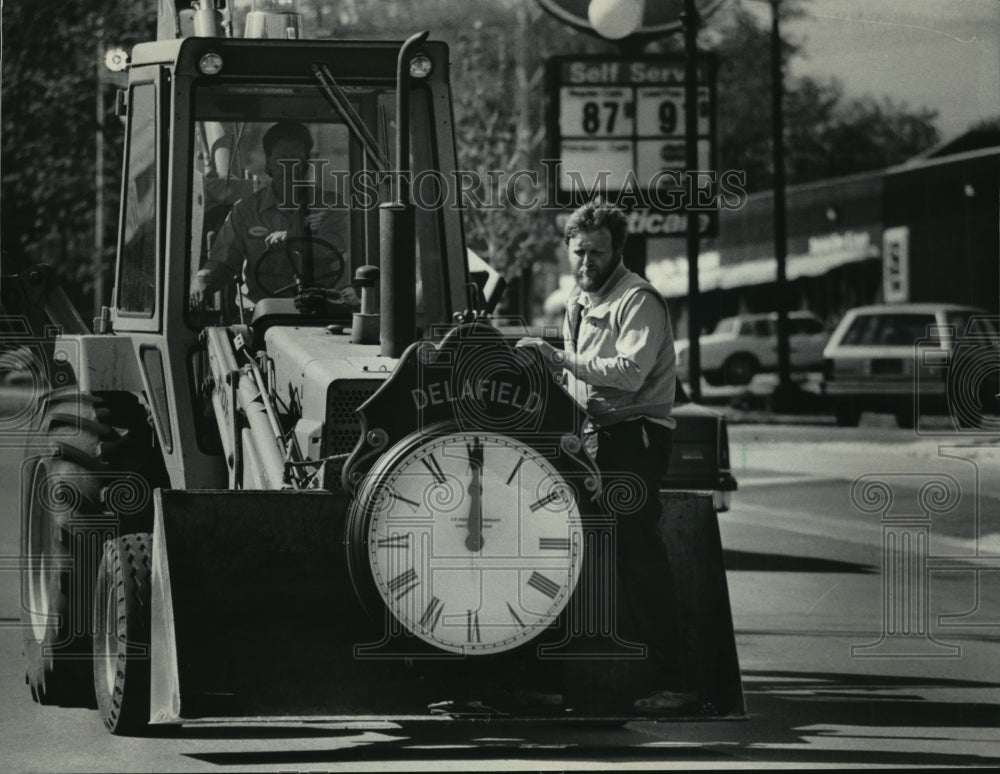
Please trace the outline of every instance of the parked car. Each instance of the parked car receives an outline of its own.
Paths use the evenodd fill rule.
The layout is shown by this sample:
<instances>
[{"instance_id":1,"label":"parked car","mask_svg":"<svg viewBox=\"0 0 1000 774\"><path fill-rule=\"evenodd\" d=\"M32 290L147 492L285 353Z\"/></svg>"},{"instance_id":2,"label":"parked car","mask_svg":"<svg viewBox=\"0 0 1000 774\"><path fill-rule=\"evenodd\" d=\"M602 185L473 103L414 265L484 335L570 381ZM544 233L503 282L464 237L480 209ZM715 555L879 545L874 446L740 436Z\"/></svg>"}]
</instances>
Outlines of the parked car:
<instances>
[{"instance_id":1,"label":"parked car","mask_svg":"<svg viewBox=\"0 0 1000 774\"><path fill-rule=\"evenodd\" d=\"M983 310L968 306L940 303L873 305L850 309L836 327L824 351L824 391L832 399L837 425L856 426L863 411L893 412L899 427L912 428L919 413L952 413L960 420L978 412L995 413L997 393L1000 389L997 356L1000 345L996 321Z\"/></svg>"},{"instance_id":2,"label":"parked car","mask_svg":"<svg viewBox=\"0 0 1000 774\"><path fill-rule=\"evenodd\" d=\"M737 488L737 482L730 469L730 455L727 420L722 413L691 401L678 380L672 415L677 422L673 432L669 467L660 484L661 490L702 491L711 491L716 512L729 511L732 494Z\"/></svg>"},{"instance_id":3,"label":"parked car","mask_svg":"<svg viewBox=\"0 0 1000 774\"><path fill-rule=\"evenodd\" d=\"M712 333L699 339L702 375L710 385L747 385L757 373L777 370L778 362L777 313L739 315L721 319ZM828 335L821 320L811 312L795 311L788 314L790 361L792 371L820 370L823 362L822 354ZM688 339L681 339L675 343L678 359L678 374L686 383L689 379Z\"/></svg>"}]
</instances>

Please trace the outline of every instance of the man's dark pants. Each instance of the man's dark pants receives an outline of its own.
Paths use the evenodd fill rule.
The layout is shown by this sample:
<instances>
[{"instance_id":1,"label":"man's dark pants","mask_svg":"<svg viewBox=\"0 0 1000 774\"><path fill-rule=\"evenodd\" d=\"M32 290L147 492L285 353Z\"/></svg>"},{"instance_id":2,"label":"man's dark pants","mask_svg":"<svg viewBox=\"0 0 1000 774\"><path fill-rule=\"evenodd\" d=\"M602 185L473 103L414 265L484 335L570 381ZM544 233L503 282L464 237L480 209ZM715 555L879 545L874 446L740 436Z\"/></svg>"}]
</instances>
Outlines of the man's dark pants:
<instances>
[{"instance_id":1,"label":"man's dark pants","mask_svg":"<svg viewBox=\"0 0 1000 774\"><path fill-rule=\"evenodd\" d=\"M615 424L587 437L587 448L592 454L596 443L596 463L601 472L604 492L604 508L615 517L616 559L621 584L619 620L627 616L628 630L634 631L647 646L649 656L656 665L657 679L651 689L683 690L685 686L675 590L668 553L658 530L661 513L659 484L668 467L672 433L669 428L645 419L634 419Z\"/></svg>"}]
</instances>

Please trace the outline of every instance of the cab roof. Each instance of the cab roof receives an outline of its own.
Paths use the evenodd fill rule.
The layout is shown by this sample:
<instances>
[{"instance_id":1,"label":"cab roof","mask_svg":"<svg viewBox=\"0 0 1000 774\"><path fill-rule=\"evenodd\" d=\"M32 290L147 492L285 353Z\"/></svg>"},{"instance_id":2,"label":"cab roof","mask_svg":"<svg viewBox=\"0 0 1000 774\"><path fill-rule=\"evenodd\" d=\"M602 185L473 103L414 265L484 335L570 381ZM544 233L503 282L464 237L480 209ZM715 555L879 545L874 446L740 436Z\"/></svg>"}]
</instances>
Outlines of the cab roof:
<instances>
[{"instance_id":1,"label":"cab roof","mask_svg":"<svg viewBox=\"0 0 1000 774\"><path fill-rule=\"evenodd\" d=\"M177 74L202 77L197 64L205 53L215 52L223 58L223 66L219 77L234 74L267 77L286 77L309 76L312 63L327 64L338 78L363 79L395 82L398 54L403 41L341 40L291 40L189 37L180 39L140 43L133 48L130 64L132 68L148 65L171 65ZM448 45L439 41L426 41L417 50L431 58L433 67L425 82L447 81L448 61Z\"/></svg>"}]
</instances>

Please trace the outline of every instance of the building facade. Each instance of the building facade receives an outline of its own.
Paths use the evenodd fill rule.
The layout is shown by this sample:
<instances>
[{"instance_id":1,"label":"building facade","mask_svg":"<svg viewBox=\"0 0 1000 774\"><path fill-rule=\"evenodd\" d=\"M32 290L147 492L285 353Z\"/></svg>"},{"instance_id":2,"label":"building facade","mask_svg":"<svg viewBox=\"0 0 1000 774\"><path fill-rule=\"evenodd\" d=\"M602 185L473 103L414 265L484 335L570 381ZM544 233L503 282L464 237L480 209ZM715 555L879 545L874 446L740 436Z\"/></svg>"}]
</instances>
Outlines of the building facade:
<instances>
[{"instance_id":1,"label":"building facade","mask_svg":"<svg viewBox=\"0 0 1000 774\"><path fill-rule=\"evenodd\" d=\"M788 309L811 310L832 326L849 307L878 302L943 301L976 305L994 314L1000 313L1000 145L975 148L961 138L904 164L881 171L788 187L786 194L787 230L786 264ZM779 302L773 231L774 204L773 191L751 194L743 208L721 212L718 239L703 241L699 258L700 320L709 331L720 318L740 313L773 311ZM647 240L645 274L669 302L678 337L687 337L688 273L683 238L660 238Z\"/></svg>"}]
</instances>

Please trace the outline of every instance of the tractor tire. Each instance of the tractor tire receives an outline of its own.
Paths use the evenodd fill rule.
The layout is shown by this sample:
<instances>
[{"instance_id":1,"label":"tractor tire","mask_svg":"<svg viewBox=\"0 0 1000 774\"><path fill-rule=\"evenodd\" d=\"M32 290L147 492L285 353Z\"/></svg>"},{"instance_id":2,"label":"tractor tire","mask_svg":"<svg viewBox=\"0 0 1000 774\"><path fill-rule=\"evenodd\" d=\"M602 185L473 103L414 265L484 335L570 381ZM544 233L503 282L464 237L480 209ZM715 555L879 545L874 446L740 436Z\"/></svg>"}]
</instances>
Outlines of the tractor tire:
<instances>
[{"instance_id":1,"label":"tractor tire","mask_svg":"<svg viewBox=\"0 0 1000 774\"><path fill-rule=\"evenodd\" d=\"M733 386L747 386L759 369L759 362L751 355L741 353L730 356L723 365L723 373L726 384Z\"/></svg>"},{"instance_id":2,"label":"tractor tire","mask_svg":"<svg viewBox=\"0 0 1000 774\"><path fill-rule=\"evenodd\" d=\"M23 648L26 660L26 681L36 702L47 705L96 707L93 682L92 598L103 543L123 531L151 530L153 488L165 483L165 471L142 405L130 394L87 394L68 387L49 394L42 424L44 451L29 454L22 468L21 545L23 558L21 619L24 626Z\"/></svg>"},{"instance_id":3,"label":"tractor tire","mask_svg":"<svg viewBox=\"0 0 1000 774\"><path fill-rule=\"evenodd\" d=\"M840 427L857 427L860 421L861 412L855 402L850 400L836 401L834 407L834 412L836 425Z\"/></svg>"},{"instance_id":4,"label":"tractor tire","mask_svg":"<svg viewBox=\"0 0 1000 774\"><path fill-rule=\"evenodd\" d=\"M99 712L106 729L116 735L135 735L147 730L150 709L151 569L152 537L150 533L136 533L106 542L94 592L93 608L94 612L93 628L94 636L93 683Z\"/></svg>"}]
</instances>

